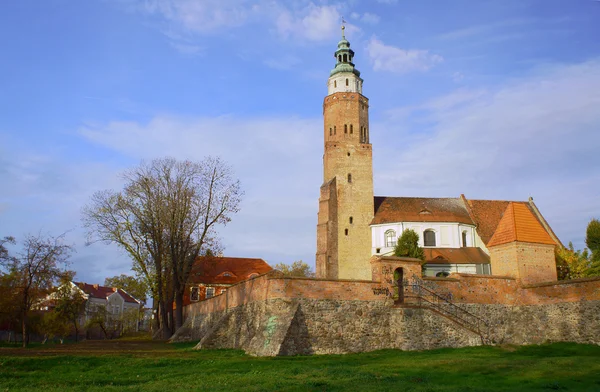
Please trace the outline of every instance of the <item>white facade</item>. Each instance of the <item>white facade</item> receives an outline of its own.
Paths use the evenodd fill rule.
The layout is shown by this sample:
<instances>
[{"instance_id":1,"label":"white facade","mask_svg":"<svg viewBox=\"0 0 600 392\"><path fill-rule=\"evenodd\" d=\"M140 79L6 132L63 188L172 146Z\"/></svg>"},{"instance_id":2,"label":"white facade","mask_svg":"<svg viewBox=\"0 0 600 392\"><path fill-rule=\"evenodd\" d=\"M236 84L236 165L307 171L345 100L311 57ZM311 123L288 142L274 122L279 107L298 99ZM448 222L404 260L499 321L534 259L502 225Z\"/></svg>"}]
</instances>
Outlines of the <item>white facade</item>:
<instances>
[{"instance_id":1,"label":"white facade","mask_svg":"<svg viewBox=\"0 0 600 392\"><path fill-rule=\"evenodd\" d=\"M339 92L353 92L362 94L362 88L363 80L352 72L341 72L331 76L328 80L328 95Z\"/></svg>"},{"instance_id":2,"label":"white facade","mask_svg":"<svg viewBox=\"0 0 600 392\"><path fill-rule=\"evenodd\" d=\"M459 248L464 246L469 247L480 246L477 244L482 243L475 229L475 226L461 223L435 222L398 222L375 225L371 225L372 241L372 254L388 254L393 252L397 240L401 235L404 230L411 229L415 231L419 236L419 246L425 248L429 247L424 245L424 232L429 230L435 233L435 246L430 246L433 248ZM463 244L463 238L466 239L466 244ZM487 249L482 248L487 254ZM393 232L394 236L390 236Z\"/></svg>"}]
</instances>

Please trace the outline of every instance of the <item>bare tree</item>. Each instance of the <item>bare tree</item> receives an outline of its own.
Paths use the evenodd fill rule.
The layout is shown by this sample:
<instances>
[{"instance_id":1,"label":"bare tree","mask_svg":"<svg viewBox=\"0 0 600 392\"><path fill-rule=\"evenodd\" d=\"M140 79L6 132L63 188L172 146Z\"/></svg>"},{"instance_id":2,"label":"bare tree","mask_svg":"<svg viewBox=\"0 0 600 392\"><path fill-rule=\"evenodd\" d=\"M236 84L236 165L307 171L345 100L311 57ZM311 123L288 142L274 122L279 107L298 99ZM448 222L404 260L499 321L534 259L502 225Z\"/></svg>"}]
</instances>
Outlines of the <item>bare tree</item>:
<instances>
[{"instance_id":1,"label":"bare tree","mask_svg":"<svg viewBox=\"0 0 600 392\"><path fill-rule=\"evenodd\" d=\"M185 289L193 263L200 253L210 249L214 250L220 247L215 226L228 223L233 213L237 212L242 193L239 182L233 178L231 170L221 159L209 157L198 163L165 158L142 164L124 175L126 184L122 192L104 191L95 194L90 205L83 209L83 219L90 235L103 241L116 243L128 252L134 262L133 269L146 278L158 309L163 338L167 338L182 324L183 318L182 308ZM173 300L177 310L173 313Z\"/></svg>"},{"instance_id":2,"label":"bare tree","mask_svg":"<svg viewBox=\"0 0 600 392\"><path fill-rule=\"evenodd\" d=\"M13 256L6 250L2 256L2 264L14 281L18 299L22 330L23 348L27 345L29 340L28 321L29 315L35 303L47 295L57 281L70 272L61 267L61 263L65 268L73 248L63 243L64 235L57 237L44 237L40 234L36 236L27 235L22 245L22 250Z\"/></svg>"}]
</instances>

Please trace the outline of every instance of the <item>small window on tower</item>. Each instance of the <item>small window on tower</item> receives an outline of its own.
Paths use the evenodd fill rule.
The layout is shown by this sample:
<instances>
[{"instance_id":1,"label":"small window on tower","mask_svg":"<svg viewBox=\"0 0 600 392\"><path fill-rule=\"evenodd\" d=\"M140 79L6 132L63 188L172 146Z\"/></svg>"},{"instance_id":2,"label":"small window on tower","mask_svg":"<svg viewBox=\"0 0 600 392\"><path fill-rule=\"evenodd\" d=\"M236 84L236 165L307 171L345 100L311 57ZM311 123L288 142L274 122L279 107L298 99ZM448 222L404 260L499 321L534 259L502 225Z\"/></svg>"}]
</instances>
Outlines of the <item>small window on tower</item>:
<instances>
[{"instance_id":1,"label":"small window on tower","mask_svg":"<svg viewBox=\"0 0 600 392\"><path fill-rule=\"evenodd\" d=\"M347 124L345 124L344 127L344 133L347 133Z\"/></svg>"},{"instance_id":2,"label":"small window on tower","mask_svg":"<svg viewBox=\"0 0 600 392\"><path fill-rule=\"evenodd\" d=\"M336 135L336 126L334 126L333 129L333 134Z\"/></svg>"},{"instance_id":3,"label":"small window on tower","mask_svg":"<svg viewBox=\"0 0 600 392\"><path fill-rule=\"evenodd\" d=\"M349 84L349 80L347 77L345 81L346 81L346 86L350 85Z\"/></svg>"},{"instance_id":4,"label":"small window on tower","mask_svg":"<svg viewBox=\"0 0 600 392\"><path fill-rule=\"evenodd\" d=\"M348 183L351 183L352 181L352 175L350 174L348 174Z\"/></svg>"},{"instance_id":5,"label":"small window on tower","mask_svg":"<svg viewBox=\"0 0 600 392\"><path fill-rule=\"evenodd\" d=\"M347 236L349 231L347 230L349 229L345 229L345 235Z\"/></svg>"},{"instance_id":6,"label":"small window on tower","mask_svg":"<svg viewBox=\"0 0 600 392\"><path fill-rule=\"evenodd\" d=\"M338 87L337 86L337 82L338 81L334 80L334 88Z\"/></svg>"},{"instance_id":7,"label":"small window on tower","mask_svg":"<svg viewBox=\"0 0 600 392\"><path fill-rule=\"evenodd\" d=\"M333 132L332 128L330 126L330 136L332 136Z\"/></svg>"},{"instance_id":8,"label":"small window on tower","mask_svg":"<svg viewBox=\"0 0 600 392\"><path fill-rule=\"evenodd\" d=\"M349 217L349 223L352 224L353 224L353 217L351 217L353 216Z\"/></svg>"},{"instance_id":9,"label":"small window on tower","mask_svg":"<svg viewBox=\"0 0 600 392\"><path fill-rule=\"evenodd\" d=\"M350 134L353 134L353 126L354 125L350 124Z\"/></svg>"}]
</instances>

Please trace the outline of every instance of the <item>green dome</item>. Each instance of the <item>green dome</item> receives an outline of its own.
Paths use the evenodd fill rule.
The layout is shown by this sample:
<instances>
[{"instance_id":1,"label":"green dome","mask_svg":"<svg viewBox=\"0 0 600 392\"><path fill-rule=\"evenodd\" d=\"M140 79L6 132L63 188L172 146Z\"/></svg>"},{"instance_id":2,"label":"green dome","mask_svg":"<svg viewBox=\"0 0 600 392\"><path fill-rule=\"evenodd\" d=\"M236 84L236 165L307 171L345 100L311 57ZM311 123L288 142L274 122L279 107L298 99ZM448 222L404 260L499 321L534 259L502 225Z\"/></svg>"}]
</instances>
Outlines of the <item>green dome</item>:
<instances>
[{"instance_id":1,"label":"green dome","mask_svg":"<svg viewBox=\"0 0 600 392\"><path fill-rule=\"evenodd\" d=\"M356 76L360 76L360 72L355 68L353 64L345 63L338 63L335 67L330 73L330 77L338 73L346 72L350 72L356 75Z\"/></svg>"}]
</instances>

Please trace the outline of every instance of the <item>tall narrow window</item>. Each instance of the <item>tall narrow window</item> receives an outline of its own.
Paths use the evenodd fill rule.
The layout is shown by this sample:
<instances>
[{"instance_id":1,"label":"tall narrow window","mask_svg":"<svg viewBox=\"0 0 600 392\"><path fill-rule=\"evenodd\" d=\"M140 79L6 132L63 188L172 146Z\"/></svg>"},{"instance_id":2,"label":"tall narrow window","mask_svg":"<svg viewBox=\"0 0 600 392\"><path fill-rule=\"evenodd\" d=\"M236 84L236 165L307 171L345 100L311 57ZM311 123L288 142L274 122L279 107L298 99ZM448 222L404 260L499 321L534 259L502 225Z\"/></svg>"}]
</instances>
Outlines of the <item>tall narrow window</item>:
<instances>
[{"instance_id":1,"label":"tall narrow window","mask_svg":"<svg viewBox=\"0 0 600 392\"><path fill-rule=\"evenodd\" d=\"M349 218L349 223L352 224L353 224L353 218L351 215Z\"/></svg>"},{"instance_id":2,"label":"tall narrow window","mask_svg":"<svg viewBox=\"0 0 600 392\"><path fill-rule=\"evenodd\" d=\"M352 181L352 175L350 174L349 173L347 179L348 177L348 183L351 183Z\"/></svg>"},{"instance_id":3,"label":"tall narrow window","mask_svg":"<svg viewBox=\"0 0 600 392\"><path fill-rule=\"evenodd\" d=\"M334 88L338 87L337 86L337 82L338 81L334 80Z\"/></svg>"},{"instance_id":4,"label":"tall narrow window","mask_svg":"<svg viewBox=\"0 0 600 392\"><path fill-rule=\"evenodd\" d=\"M396 238L396 232L393 230L387 230L385 233L385 246L388 247L395 247L397 239Z\"/></svg>"},{"instance_id":5,"label":"tall narrow window","mask_svg":"<svg viewBox=\"0 0 600 392\"><path fill-rule=\"evenodd\" d=\"M347 236L349 231L347 230L349 229L345 229L345 235Z\"/></svg>"},{"instance_id":6,"label":"tall narrow window","mask_svg":"<svg viewBox=\"0 0 600 392\"><path fill-rule=\"evenodd\" d=\"M344 124L344 133L347 133L347 124Z\"/></svg>"},{"instance_id":7,"label":"tall narrow window","mask_svg":"<svg viewBox=\"0 0 600 392\"><path fill-rule=\"evenodd\" d=\"M192 301L198 301L199 299L199 288L197 287L193 287L191 288L190 299Z\"/></svg>"},{"instance_id":8,"label":"tall narrow window","mask_svg":"<svg viewBox=\"0 0 600 392\"><path fill-rule=\"evenodd\" d=\"M333 134L336 135L336 127L334 124L333 130Z\"/></svg>"},{"instance_id":9,"label":"tall narrow window","mask_svg":"<svg viewBox=\"0 0 600 392\"><path fill-rule=\"evenodd\" d=\"M425 230L423 234L424 242L424 246L436 246L436 241L435 232L432 230Z\"/></svg>"},{"instance_id":10,"label":"tall narrow window","mask_svg":"<svg viewBox=\"0 0 600 392\"><path fill-rule=\"evenodd\" d=\"M333 132L331 126L330 129L330 136L332 136Z\"/></svg>"},{"instance_id":11,"label":"tall narrow window","mask_svg":"<svg viewBox=\"0 0 600 392\"><path fill-rule=\"evenodd\" d=\"M347 77L345 81L346 81L346 86L350 85L349 84L349 80Z\"/></svg>"},{"instance_id":12,"label":"tall narrow window","mask_svg":"<svg viewBox=\"0 0 600 392\"><path fill-rule=\"evenodd\" d=\"M464 231L462 233L462 247L467 247L467 233L468 232Z\"/></svg>"},{"instance_id":13,"label":"tall narrow window","mask_svg":"<svg viewBox=\"0 0 600 392\"><path fill-rule=\"evenodd\" d=\"M353 134L353 124L350 124L350 134Z\"/></svg>"}]
</instances>

